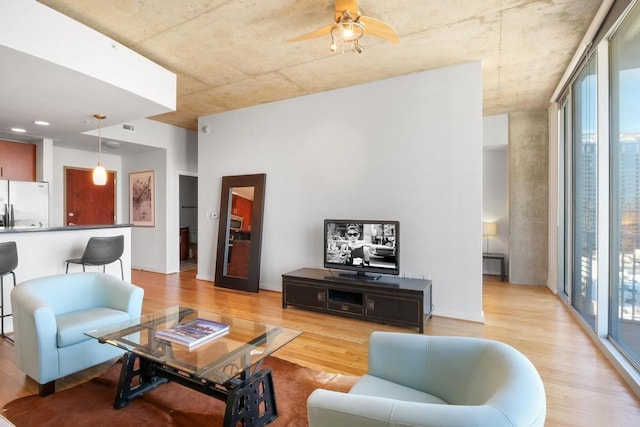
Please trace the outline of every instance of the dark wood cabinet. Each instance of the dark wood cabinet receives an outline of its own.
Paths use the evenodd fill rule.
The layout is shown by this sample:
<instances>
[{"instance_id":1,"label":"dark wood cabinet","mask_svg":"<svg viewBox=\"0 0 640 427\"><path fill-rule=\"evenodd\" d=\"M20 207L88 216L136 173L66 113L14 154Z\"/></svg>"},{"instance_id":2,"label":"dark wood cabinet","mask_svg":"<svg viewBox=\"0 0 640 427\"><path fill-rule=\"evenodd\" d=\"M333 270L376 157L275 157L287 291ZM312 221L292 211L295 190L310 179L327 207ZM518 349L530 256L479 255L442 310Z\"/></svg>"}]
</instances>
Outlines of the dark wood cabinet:
<instances>
[{"instance_id":1,"label":"dark wood cabinet","mask_svg":"<svg viewBox=\"0 0 640 427\"><path fill-rule=\"evenodd\" d=\"M179 259L182 261L189 259L189 244L190 246L189 237L189 227L180 227L179 230L180 247L179 254L180 252Z\"/></svg>"},{"instance_id":2,"label":"dark wood cabinet","mask_svg":"<svg viewBox=\"0 0 640 427\"><path fill-rule=\"evenodd\" d=\"M422 315L422 305L416 298L403 298L395 296L384 295L373 293L369 293L366 300L367 314L368 318L375 320L386 321L392 320L402 324L418 324Z\"/></svg>"},{"instance_id":3,"label":"dark wood cabinet","mask_svg":"<svg viewBox=\"0 0 640 427\"><path fill-rule=\"evenodd\" d=\"M288 296L287 299L288 304L289 304L301 307L315 308L324 310L326 306L326 297L327 291L325 288L311 285L297 283L295 282L287 282L286 287Z\"/></svg>"},{"instance_id":4,"label":"dark wood cabinet","mask_svg":"<svg viewBox=\"0 0 640 427\"><path fill-rule=\"evenodd\" d=\"M283 275L283 308L287 308L289 305L304 309L404 326L415 327L422 334L424 330L424 318L431 315L431 280L409 279L390 276L384 276L377 280L370 280L353 276L344 277L333 271L321 269L303 268Z\"/></svg>"},{"instance_id":5,"label":"dark wood cabinet","mask_svg":"<svg viewBox=\"0 0 640 427\"><path fill-rule=\"evenodd\" d=\"M7 180L32 181L36 181L36 146L33 144L15 142L0 140L0 179Z\"/></svg>"}]
</instances>

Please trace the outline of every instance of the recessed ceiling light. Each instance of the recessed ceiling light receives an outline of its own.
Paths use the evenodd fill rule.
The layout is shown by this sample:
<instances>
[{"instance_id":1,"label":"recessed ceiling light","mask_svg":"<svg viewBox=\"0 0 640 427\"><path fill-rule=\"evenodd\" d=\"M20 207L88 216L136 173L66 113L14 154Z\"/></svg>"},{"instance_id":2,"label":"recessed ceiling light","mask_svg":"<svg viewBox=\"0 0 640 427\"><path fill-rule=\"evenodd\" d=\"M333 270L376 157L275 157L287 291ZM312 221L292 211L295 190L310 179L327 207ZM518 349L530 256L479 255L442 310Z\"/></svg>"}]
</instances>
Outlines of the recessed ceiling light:
<instances>
[{"instance_id":1,"label":"recessed ceiling light","mask_svg":"<svg viewBox=\"0 0 640 427\"><path fill-rule=\"evenodd\" d=\"M50 124L49 122L40 120L37 120L33 121L34 124L42 126L49 126Z\"/></svg>"},{"instance_id":2,"label":"recessed ceiling light","mask_svg":"<svg viewBox=\"0 0 640 427\"><path fill-rule=\"evenodd\" d=\"M19 128L11 128L11 131L19 133L25 133L26 131L25 129Z\"/></svg>"},{"instance_id":3,"label":"recessed ceiling light","mask_svg":"<svg viewBox=\"0 0 640 427\"><path fill-rule=\"evenodd\" d=\"M106 141L102 143L104 144L103 145L107 146L108 148L115 149L120 147L121 143L118 141Z\"/></svg>"}]
</instances>

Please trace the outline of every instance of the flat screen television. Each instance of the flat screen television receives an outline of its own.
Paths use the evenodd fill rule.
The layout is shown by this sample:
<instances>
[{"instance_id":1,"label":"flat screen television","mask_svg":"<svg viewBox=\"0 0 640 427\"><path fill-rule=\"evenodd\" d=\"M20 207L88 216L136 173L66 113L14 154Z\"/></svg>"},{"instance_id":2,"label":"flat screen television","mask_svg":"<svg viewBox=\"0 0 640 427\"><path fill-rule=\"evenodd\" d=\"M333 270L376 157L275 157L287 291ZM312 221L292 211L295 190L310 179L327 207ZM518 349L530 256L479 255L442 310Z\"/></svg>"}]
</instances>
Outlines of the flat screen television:
<instances>
[{"instance_id":1,"label":"flat screen television","mask_svg":"<svg viewBox=\"0 0 640 427\"><path fill-rule=\"evenodd\" d=\"M350 271L339 275L345 277L374 280L380 278L380 274L398 275L400 271L399 260L399 221L325 219L324 224L324 268Z\"/></svg>"}]
</instances>

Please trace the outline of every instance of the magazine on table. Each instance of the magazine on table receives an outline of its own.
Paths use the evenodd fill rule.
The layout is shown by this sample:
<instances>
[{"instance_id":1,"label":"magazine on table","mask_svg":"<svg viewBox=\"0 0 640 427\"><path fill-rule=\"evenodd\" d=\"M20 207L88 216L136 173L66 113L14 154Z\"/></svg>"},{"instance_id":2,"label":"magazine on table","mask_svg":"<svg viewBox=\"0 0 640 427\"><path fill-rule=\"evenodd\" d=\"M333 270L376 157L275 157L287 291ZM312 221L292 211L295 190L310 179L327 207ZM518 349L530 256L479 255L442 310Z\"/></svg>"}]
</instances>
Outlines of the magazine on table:
<instances>
[{"instance_id":1,"label":"magazine on table","mask_svg":"<svg viewBox=\"0 0 640 427\"><path fill-rule=\"evenodd\" d=\"M188 346L190 349L210 340L228 333L230 327L228 324L200 318L196 318L184 323L177 324L167 329L156 332L156 337L168 341Z\"/></svg>"}]
</instances>

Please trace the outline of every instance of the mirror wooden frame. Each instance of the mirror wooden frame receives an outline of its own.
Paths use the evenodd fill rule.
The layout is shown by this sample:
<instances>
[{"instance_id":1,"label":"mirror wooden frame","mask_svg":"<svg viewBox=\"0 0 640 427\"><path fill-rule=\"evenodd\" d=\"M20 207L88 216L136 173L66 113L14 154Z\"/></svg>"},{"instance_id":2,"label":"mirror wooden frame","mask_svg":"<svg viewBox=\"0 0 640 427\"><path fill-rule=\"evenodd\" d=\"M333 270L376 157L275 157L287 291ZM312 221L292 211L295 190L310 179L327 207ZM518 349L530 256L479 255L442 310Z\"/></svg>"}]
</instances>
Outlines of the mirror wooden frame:
<instances>
[{"instance_id":1,"label":"mirror wooden frame","mask_svg":"<svg viewBox=\"0 0 640 427\"><path fill-rule=\"evenodd\" d=\"M259 287L261 261L262 231L266 174L227 176L222 178L217 249L214 286L258 293ZM249 254L249 272L247 278L230 276L225 274L225 266L229 244L229 225L232 191L233 187L254 187L254 196L252 208L251 231Z\"/></svg>"}]
</instances>

